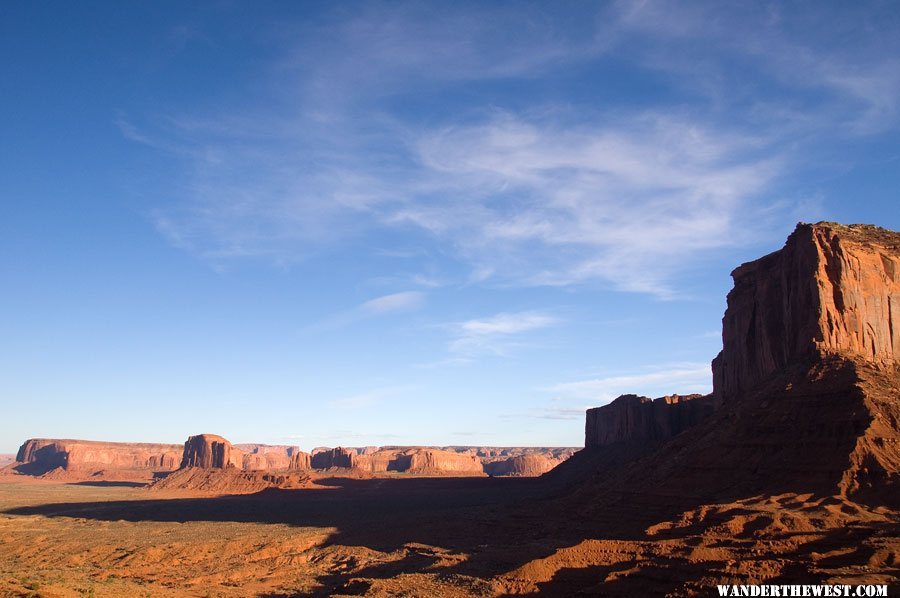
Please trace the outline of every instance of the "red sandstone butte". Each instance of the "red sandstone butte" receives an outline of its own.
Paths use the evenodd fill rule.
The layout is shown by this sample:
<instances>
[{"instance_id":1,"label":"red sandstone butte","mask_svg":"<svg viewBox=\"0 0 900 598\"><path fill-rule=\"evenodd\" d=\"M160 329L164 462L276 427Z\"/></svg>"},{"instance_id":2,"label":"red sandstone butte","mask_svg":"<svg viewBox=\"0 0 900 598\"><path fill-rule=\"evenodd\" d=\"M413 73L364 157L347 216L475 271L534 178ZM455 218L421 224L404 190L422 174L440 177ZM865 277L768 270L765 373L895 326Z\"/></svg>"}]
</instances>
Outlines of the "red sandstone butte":
<instances>
[{"instance_id":1,"label":"red sandstone butte","mask_svg":"<svg viewBox=\"0 0 900 598\"><path fill-rule=\"evenodd\" d=\"M311 467L315 469L348 468L352 468L352 458L357 453L352 449L346 449L341 447L337 447L332 449L314 449L311 458Z\"/></svg>"},{"instance_id":2,"label":"red sandstone butte","mask_svg":"<svg viewBox=\"0 0 900 598\"><path fill-rule=\"evenodd\" d=\"M897 362L900 357L900 234L869 225L844 225L822 222L815 224L799 224L782 249L755 261L743 264L732 272L735 288L728 294L726 311L723 321L723 349L712 363L714 395L723 402L756 387L790 364L802 362L823 354L838 354L859 357L880 368Z\"/></svg>"},{"instance_id":3,"label":"red sandstone butte","mask_svg":"<svg viewBox=\"0 0 900 598\"><path fill-rule=\"evenodd\" d=\"M183 448L183 455L180 468L196 467L209 469L218 468L224 468L235 465L232 459L232 444L221 436L210 434L201 434L187 438Z\"/></svg>"}]
</instances>

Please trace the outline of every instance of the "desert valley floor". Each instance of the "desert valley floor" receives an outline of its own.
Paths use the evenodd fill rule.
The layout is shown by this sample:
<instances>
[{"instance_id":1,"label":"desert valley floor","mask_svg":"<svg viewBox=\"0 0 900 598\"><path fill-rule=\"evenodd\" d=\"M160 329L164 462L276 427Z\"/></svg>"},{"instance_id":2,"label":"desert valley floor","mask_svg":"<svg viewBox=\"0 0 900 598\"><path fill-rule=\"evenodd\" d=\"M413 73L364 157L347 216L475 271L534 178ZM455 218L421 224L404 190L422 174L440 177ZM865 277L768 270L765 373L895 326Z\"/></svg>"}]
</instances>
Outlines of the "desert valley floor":
<instances>
[{"instance_id":1,"label":"desert valley floor","mask_svg":"<svg viewBox=\"0 0 900 598\"><path fill-rule=\"evenodd\" d=\"M216 497L186 492L152 492L129 482L66 483L40 480L3 480L0 490L0 595L21 596L436 596L570 595L709 594L717 583L741 583L764 577L768 583L896 583L900 572L900 524L894 511L865 507L845 500L790 494L703 505L674 504L670 497L620 495L600 502L576 495L556 500L552 483L538 479L449 478L373 479L324 478L314 487L295 490L274 489L251 495Z\"/></svg>"}]
</instances>

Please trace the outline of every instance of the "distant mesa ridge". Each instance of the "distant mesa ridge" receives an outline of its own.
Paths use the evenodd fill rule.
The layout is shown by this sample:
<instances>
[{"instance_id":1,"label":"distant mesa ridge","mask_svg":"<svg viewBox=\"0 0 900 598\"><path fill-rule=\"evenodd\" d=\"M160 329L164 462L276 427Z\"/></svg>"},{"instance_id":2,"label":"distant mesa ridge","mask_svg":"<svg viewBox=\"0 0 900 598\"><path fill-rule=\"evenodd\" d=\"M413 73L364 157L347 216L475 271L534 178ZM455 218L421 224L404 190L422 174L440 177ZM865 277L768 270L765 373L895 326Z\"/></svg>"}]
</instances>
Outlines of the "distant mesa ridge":
<instances>
[{"instance_id":1,"label":"distant mesa ridge","mask_svg":"<svg viewBox=\"0 0 900 598\"><path fill-rule=\"evenodd\" d=\"M302 451L297 446L252 444L233 444L223 437L215 434L200 434L189 437L184 445L121 443L58 439L30 439L21 446L12 467L15 472L64 479L79 479L92 476L130 473L150 480L154 474L188 470L226 471L256 473L264 474L330 470L354 472L358 474L392 474L471 476L515 476L538 475L565 460L579 449L572 447L419 447L401 446L350 448L343 447L314 449L312 454ZM207 474L195 474L178 476L188 484L218 489L220 485ZM263 477L245 476L238 481L248 488L259 488ZM524 466L518 463L523 459L542 458L541 466ZM167 486L175 487L174 477Z\"/></svg>"},{"instance_id":2,"label":"distant mesa ridge","mask_svg":"<svg viewBox=\"0 0 900 598\"><path fill-rule=\"evenodd\" d=\"M24 467L18 468L24 473L40 475L57 468L71 471L121 469L147 469L170 470L177 468L182 456L183 449L181 445L143 443L125 443L64 439L49 439L40 438L28 440L20 447L15 460Z\"/></svg>"}]
</instances>

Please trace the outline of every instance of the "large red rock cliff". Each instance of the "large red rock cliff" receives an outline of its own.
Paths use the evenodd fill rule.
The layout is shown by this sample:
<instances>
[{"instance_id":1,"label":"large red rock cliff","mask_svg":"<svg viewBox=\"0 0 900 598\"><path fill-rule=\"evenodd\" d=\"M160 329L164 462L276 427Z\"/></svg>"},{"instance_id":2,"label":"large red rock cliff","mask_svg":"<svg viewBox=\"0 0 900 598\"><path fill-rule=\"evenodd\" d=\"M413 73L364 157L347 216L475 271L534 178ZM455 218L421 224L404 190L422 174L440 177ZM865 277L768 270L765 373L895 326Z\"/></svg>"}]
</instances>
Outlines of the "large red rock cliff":
<instances>
[{"instance_id":1,"label":"large red rock cliff","mask_svg":"<svg viewBox=\"0 0 900 598\"><path fill-rule=\"evenodd\" d=\"M831 353L859 357L876 366L891 366L900 360L900 235L873 225L798 224L782 249L755 261L743 264L732 272L735 287L728 295L728 305L723 321L723 349L713 362L714 395L722 402L753 389L787 366Z\"/></svg>"},{"instance_id":2,"label":"large red rock cliff","mask_svg":"<svg viewBox=\"0 0 900 598\"><path fill-rule=\"evenodd\" d=\"M588 450L569 462L556 478L583 482L585 475L631 494L664 492L668 496L719 499L789 493L833 496L880 505L900 505L900 374L898 328L900 301L900 234L869 225L799 224L782 250L736 268L723 325L723 349L714 362L714 411L663 444L637 451L622 440L646 438L657 422L646 399L629 397L588 413Z\"/></svg>"}]
</instances>

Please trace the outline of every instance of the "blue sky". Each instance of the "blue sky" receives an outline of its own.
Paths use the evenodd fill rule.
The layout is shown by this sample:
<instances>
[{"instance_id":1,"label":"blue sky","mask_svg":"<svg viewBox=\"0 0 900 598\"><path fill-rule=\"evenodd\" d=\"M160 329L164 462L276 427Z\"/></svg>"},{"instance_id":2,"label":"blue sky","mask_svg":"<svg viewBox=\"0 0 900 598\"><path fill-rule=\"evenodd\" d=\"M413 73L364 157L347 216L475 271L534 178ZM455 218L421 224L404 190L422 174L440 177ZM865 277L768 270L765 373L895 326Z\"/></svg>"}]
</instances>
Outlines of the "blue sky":
<instances>
[{"instance_id":1,"label":"blue sky","mask_svg":"<svg viewBox=\"0 0 900 598\"><path fill-rule=\"evenodd\" d=\"M710 390L709 362L720 347L720 322L734 266L779 248L797 221L869 222L900 230L900 9L896 3L678 3L646 2L127 3L4 3L0 9L0 279L0 397L0 451L11 453L24 438L37 436L180 442L191 433L216 432L232 439L302 446L387 444L581 445L584 410L628 391L649 395Z\"/></svg>"}]
</instances>

